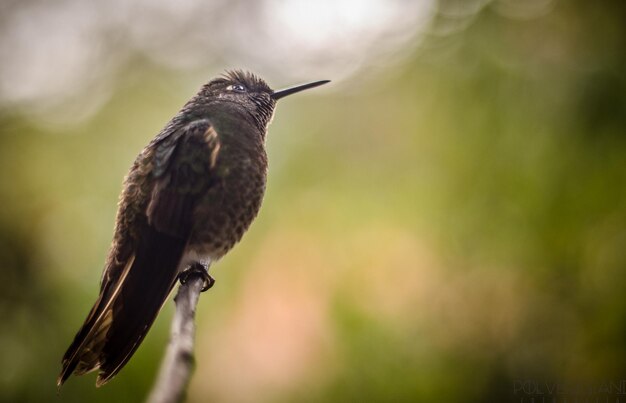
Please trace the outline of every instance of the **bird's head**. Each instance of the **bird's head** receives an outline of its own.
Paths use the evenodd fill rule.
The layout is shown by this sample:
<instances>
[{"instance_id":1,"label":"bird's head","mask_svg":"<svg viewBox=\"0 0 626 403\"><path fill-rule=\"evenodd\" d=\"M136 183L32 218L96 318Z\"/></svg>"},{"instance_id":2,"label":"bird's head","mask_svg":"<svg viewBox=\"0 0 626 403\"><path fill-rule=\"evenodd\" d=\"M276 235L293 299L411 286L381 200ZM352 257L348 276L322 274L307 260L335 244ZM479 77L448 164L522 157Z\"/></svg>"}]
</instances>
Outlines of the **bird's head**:
<instances>
[{"instance_id":1,"label":"bird's head","mask_svg":"<svg viewBox=\"0 0 626 403\"><path fill-rule=\"evenodd\" d=\"M297 86L278 91L272 90L266 82L255 74L239 70L227 71L224 75L211 81L204 86L201 92L204 98L214 102L227 103L234 103L246 110L253 118L258 127L264 131L271 120L277 100L300 91L316 87L330 81L328 80L319 81Z\"/></svg>"}]
</instances>

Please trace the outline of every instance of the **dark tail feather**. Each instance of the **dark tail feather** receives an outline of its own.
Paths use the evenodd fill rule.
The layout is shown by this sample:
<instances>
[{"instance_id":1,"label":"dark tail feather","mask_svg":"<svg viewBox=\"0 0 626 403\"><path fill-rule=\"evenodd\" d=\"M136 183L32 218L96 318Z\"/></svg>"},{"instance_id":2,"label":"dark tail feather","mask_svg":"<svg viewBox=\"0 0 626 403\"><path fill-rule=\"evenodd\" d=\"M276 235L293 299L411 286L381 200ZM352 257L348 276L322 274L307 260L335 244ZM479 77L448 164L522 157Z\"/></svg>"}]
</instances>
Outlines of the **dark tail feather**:
<instances>
[{"instance_id":1,"label":"dark tail feather","mask_svg":"<svg viewBox=\"0 0 626 403\"><path fill-rule=\"evenodd\" d=\"M102 337L102 331L107 329L103 312L110 309L111 303L115 296L115 291L118 283L112 283L110 282L103 285L97 300L91 309L84 323L76 334L72 343L65 353L62 360L62 370L57 380L57 386L61 387L64 382L75 372L79 375L89 372L97 368L98 364L98 356L94 352L92 346L97 345L98 337ZM90 354L85 350L90 350Z\"/></svg>"},{"instance_id":2,"label":"dark tail feather","mask_svg":"<svg viewBox=\"0 0 626 403\"><path fill-rule=\"evenodd\" d=\"M64 358L63 367L58 383L60 385L77 369L78 374L99 368L100 372L96 385L101 387L120 371L139 346L153 323L158 313L174 286L178 275L177 269L186 244L186 240L159 232L150 226L144 229L132 264L125 277L120 280L120 289L110 290L109 302L101 296L92 310L88 319ZM102 337L103 344L92 367L84 364L95 353L84 347L92 345L97 337ZM78 351L70 353L73 349Z\"/></svg>"},{"instance_id":3,"label":"dark tail feather","mask_svg":"<svg viewBox=\"0 0 626 403\"><path fill-rule=\"evenodd\" d=\"M107 336L107 341L102 351L101 372L97 381L97 386L103 385L120 371L136 350L152 325L158 313L174 286L178 275L177 269L186 244L186 240L161 233L150 227L143 235L136 257L113 308L113 320Z\"/></svg>"}]
</instances>

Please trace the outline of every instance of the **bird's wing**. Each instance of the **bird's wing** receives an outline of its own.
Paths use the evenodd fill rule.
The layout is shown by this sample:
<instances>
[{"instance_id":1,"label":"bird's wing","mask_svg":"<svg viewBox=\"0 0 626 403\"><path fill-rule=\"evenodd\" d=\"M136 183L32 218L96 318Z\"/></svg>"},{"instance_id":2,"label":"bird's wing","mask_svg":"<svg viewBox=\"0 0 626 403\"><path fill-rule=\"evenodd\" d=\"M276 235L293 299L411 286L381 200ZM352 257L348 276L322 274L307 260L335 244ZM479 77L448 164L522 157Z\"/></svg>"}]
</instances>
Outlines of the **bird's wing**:
<instances>
[{"instance_id":1,"label":"bird's wing","mask_svg":"<svg viewBox=\"0 0 626 403\"><path fill-rule=\"evenodd\" d=\"M103 275L99 297L63 359L63 369L58 380L59 386L74 372L81 374L97 369L101 370L97 385L105 384L123 367L142 341L175 283L178 275L178 266L192 228L192 218L195 200L209 188L220 147L219 138L208 120L199 120L188 125L165 139L146 148L137 159L125 181L124 192L121 196L114 240Z\"/></svg>"}]
</instances>

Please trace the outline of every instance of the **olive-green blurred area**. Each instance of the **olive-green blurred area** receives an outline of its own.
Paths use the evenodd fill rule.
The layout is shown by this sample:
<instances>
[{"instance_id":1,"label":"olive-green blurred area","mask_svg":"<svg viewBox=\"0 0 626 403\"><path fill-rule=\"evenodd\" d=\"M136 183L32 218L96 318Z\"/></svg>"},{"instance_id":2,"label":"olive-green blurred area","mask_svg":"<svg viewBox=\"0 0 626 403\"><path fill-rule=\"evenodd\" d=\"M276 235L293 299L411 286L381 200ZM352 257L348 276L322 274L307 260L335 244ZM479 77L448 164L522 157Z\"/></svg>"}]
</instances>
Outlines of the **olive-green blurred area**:
<instances>
[{"instance_id":1,"label":"olive-green blurred area","mask_svg":"<svg viewBox=\"0 0 626 403\"><path fill-rule=\"evenodd\" d=\"M201 297L197 313L196 368L188 393L188 402L483 402L530 401L537 391L516 388L520 381L538 384L585 385L626 380L626 9L621 2L539 0L307 2L303 1L217 2L51 2L6 0L0 7L0 313L0 402L142 402L150 389L167 343L173 304L170 299L135 357L110 384L96 390L94 374L70 379L58 398L55 383L62 355L95 299L112 230L121 182L135 156L205 81L234 66L255 71L275 88L329 78L333 83L280 101L267 140L270 165L267 193L259 216L237 248L211 268L217 284Z\"/></svg>"}]
</instances>

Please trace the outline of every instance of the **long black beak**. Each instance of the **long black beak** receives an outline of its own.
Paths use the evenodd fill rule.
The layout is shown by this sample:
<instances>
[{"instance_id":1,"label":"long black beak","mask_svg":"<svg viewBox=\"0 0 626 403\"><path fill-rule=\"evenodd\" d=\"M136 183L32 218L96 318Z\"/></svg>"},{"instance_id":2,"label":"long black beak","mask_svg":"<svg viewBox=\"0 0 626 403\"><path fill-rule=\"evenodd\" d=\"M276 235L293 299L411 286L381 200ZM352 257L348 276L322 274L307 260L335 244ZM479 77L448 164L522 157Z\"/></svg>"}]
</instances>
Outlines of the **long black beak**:
<instances>
[{"instance_id":1,"label":"long black beak","mask_svg":"<svg viewBox=\"0 0 626 403\"><path fill-rule=\"evenodd\" d=\"M330 80L322 80L306 84L300 85L277 91L276 91L271 95L272 99L277 100L289 95L305 90L313 88L330 82Z\"/></svg>"}]
</instances>

